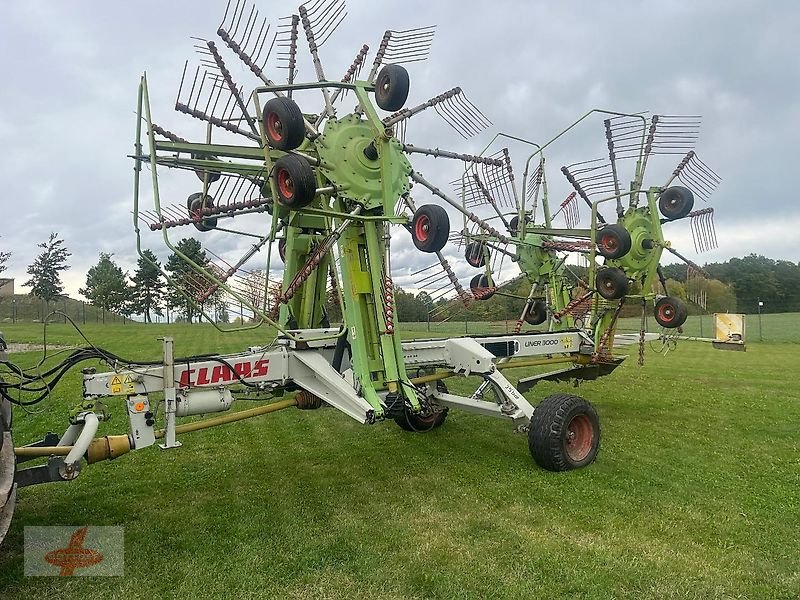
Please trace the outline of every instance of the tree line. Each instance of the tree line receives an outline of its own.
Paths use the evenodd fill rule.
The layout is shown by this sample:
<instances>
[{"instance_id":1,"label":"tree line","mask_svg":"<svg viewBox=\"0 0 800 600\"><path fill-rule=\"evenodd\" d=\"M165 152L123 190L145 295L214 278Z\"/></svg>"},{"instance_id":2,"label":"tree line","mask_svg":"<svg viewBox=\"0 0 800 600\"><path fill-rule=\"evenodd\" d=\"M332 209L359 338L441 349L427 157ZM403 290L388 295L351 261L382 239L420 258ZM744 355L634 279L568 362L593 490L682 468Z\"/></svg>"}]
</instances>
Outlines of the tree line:
<instances>
[{"instance_id":1,"label":"tree line","mask_svg":"<svg viewBox=\"0 0 800 600\"><path fill-rule=\"evenodd\" d=\"M229 322L228 305L223 293L189 266L187 260L213 272L217 269L209 259L198 240L190 237L179 241L163 267L151 250L144 250L133 275L124 270L113 260L113 254L101 252L97 263L88 270L85 286L78 291L98 308L124 315L141 315L146 322L151 322L154 316L164 316L164 310L171 309L178 319L192 322L201 318L201 311L212 313L218 322ZM751 254L744 257L704 265L702 278L687 276L687 267L679 263L664 266L662 270L670 293L688 301L691 312L800 312L800 264ZM62 296L64 289L61 274L69 268L68 260L71 254L57 233L51 233L48 239L37 245L42 251L26 269L30 277L23 285L30 288L30 294L49 304ZM530 289L530 283L523 277L502 288L490 299L475 303L469 310L468 319L493 321L518 318ZM396 312L400 321L427 321L431 312L442 314L437 319L464 318L464 307L443 298L435 302L425 291L414 294L395 287ZM243 277L243 291L249 302L265 310L269 308L267 273L255 271ZM328 309L332 322L341 318L337 300L330 297ZM6 271L12 253L0 250L0 274ZM580 267L571 267L578 276L585 275ZM170 282L165 281L164 271Z\"/></svg>"},{"instance_id":2,"label":"tree line","mask_svg":"<svg viewBox=\"0 0 800 600\"><path fill-rule=\"evenodd\" d=\"M85 284L78 292L100 309L127 316L141 315L146 322L152 322L154 316L163 316L166 309L174 310L177 319L191 322L200 318L198 307L211 310L219 322L228 322L227 305L223 299L221 291L214 289L210 282L197 275L178 254L205 268L210 267L210 262L199 241L193 238L185 238L176 245L176 252L169 256L164 268L173 286L167 286L158 257L151 250L144 250L133 275L123 269L114 261L112 253L101 252L97 263L88 270ZM71 255L62 239L54 231L46 241L37 245L42 251L26 269L30 278L22 284L30 289L30 295L37 297L48 305L64 295L62 273L70 268L68 260ZM12 253L0 251L0 274L6 270Z\"/></svg>"}]
</instances>

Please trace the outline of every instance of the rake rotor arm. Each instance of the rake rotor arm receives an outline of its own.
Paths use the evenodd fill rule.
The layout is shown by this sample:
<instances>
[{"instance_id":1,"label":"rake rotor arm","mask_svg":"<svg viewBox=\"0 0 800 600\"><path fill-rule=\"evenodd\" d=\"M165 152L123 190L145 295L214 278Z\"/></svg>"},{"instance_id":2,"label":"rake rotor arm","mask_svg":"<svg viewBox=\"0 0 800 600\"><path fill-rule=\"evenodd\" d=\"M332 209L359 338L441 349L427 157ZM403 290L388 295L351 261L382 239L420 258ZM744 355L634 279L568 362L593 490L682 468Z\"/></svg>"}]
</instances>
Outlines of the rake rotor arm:
<instances>
[{"instance_id":1,"label":"rake rotor arm","mask_svg":"<svg viewBox=\"0 0 800 600\"><path fill-rule=\"evenodd\" d=\"M459 160L477 164L482 164L500 167L504 164L502 160L487 157L464 154L436 148L425 148L409 144L403 144L403 151L410 154L416 153L436 157L440 157Z\"/></svg>"}]
</instances>

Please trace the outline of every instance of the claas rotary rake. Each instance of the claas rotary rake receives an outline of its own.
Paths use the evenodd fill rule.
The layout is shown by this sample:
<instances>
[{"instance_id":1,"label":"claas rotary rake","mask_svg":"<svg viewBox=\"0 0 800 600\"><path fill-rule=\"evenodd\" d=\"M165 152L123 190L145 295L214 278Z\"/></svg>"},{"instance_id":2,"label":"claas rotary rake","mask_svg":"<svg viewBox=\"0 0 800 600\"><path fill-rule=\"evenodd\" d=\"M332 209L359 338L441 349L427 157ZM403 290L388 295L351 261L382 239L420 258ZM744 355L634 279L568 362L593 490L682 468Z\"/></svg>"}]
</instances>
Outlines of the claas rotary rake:
<instances>
[{"instance_id":1,"label":"claas rotary rake","mask_svg":"<svg viewBox=\"0 0 800 600\"><path fill-rule=\"evenodd\" d=\"M609 374L625 358L611 354L616 321L623 303L654 301L658 323L672 328L685 319L685 309L671 296L654 291L662 250L676 253L662 236L662 224L690 216L702 246L713 245L709 208L691 213L694 194L709 195L719 180L690 150L664 186L643 188L642 180L651 155L669 151L694 136L694 120L593 111L604 115L609 159L602 164L580 163L561 169L574 190L551 215L543 151L563 134L530 153L522 179L516 180L508 147L495 150L497 140L526 141L499 133L480 156L414 145L406 141L410 119L430 109L464 139L484 132L492 124L458 87L407 107L411 79L403 64L425 60L432 46L435 27L385 32L374 54L362 45L340 79L329 78L320 56L347 14L343 0L311 0L273 29L254 6L231 0L214 39L194 38L198 66L185 65L175 106L187 128L201 122L200 141L191 141L154 121L146 75L140 79L134 152L134 222L138 255L149 262L144 241L158 235L182 265L162 275L184 297L188 313L213 319L213 308L223 302L238 304L241 319L234 331L268 324L279 332L277 338L235 354L178 357L172 337L162 339L162 359L151 363L126 359L94 346L74 350L62 364L44 374L18 368L3 357L1 424L0 530L8 527L19 486L76 479L82 466L146 447L177 448L184 433L289 408L315 409L330 405L365 425L391 419L408 432L426 432L443 425L451 407L508 420L528 437L529 452L542 468L558 471L582 467L594 461L600 441L599 417L589 401L563 392L543 399L535 409L521 393L540 381L581 381ZM393 238L409 234L416 249L435 258L417 289L430 290L446 308L452 301L470 307L502 291L509 264L532 285L513 334L401 341L391 263ZM15 448L11 438L11 406L38 402L52 390L49 379L87 359L108 363L112 370L83 369L84 397L71 413L67 431ZM439 188L411 165L415 156L455 161L462 173L453 195ZM99 423L107 418L101 399L124 405L129 424L127 433L96 437ZM460 243L468 264L480 270L466 287L446 256L450 240ZM264 403L255 408L178 424L179 418L228 411L241 391ZM469 375L479 382L469 397L448 392L445 380ZM502 374L506 368L556 366L513 384ZM199 230L203 249L172 239L175 230ZM233 63L259 82L247 93L230 70ZM618 170L630 161L636 166L629 188L622 190ZM185 202L161 201L194 180ZM590 205L590 224L581 228L577 199ZM606 221L602 211L611 201L616 208L617 223ZM576 254L588 263L582 274L568 259ZM462 231L451 231L451 214L462 217ZM303 61L313 77L299 80ZM260 271L250 266L261 256L266 264ZM421 190L430 200L422 203L413 191ZM46 390L40 397L28 398L38 388ZM560 214L567 226L553 226ZM539 328L522 332L525 323Z\"/></svg>"}]
</instances>

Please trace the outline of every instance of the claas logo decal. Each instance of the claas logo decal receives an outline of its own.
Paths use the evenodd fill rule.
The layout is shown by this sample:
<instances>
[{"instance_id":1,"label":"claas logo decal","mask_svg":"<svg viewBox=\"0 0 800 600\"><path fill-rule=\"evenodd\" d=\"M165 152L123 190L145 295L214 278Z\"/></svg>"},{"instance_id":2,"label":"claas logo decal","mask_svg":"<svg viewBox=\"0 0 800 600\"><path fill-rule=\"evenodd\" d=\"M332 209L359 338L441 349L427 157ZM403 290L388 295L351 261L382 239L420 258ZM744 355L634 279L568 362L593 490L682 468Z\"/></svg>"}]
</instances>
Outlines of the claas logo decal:
<instances>
[{"instance_id":1,"label":"claas logo decal","mask_svg":"<svg viewBox=\"0 0 800 600\"><path fill-rule=\"evenodd\" d=\"M240 378L257 378L267 376L269 368L269 359L250 362L232 363L231 366L219 364L212 367L188 368L181 372L179 383L180 387L193 386L202 386L234 381Z\"/></svg>"}]
</instances>

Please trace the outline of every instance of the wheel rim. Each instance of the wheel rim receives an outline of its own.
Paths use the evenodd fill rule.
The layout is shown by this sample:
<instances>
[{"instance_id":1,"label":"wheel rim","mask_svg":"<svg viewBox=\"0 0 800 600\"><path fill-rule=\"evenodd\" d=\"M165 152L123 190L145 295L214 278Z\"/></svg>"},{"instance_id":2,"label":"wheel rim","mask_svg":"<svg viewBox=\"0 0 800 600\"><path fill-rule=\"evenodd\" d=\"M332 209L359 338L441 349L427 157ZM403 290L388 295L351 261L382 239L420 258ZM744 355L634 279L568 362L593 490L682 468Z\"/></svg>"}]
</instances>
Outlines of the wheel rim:
<instances>
[{"instance_id":1,"label":"wheel rim","mask_svg":"<svg viewBox=\"0 0 800 600\"><path fill-rule=\"evenodd\" d=\"M430 235L430 219L425 215L421 215L417 220L415 227L415 236L419 242L425 242L429 239Z\"/></svg>"},{"instance_id":2,"label":"wheel rim","mask_svg":"<svg viewBox=\"0 0 800 600\"><path fill-rule=\"evenodd\" d=\"M567 454L572 461L579 462L585 459L591 451L593 439L593 427L591 422L587 415L583 414L579 414L572 418L566 429L565 448Z\"/></svg>"},{"instance_id":3,"label":"wheel rim","mask_svg":"<svg viewBox=\"0 0 800 600\"><path fill-rule=\"evenodd\" d=\"M294 186L292 178L288 171L285 168L278 171L277 181L279 190L282 197L288 200L294 199Z\"/></svg>"},{"instance_id":4,"label":"wheel rim","mask_svg":"<svg viewBox=\"0 0 800 600\"><path fill-rule=\"evenodd\" d=\"M606 252L613 253L619 248L619 243L616 237L607 233L606 235L601 237L600 245Z\"/></svg>"},{"instance_id":5,"label":"wheel rim","mask_svg":"<svg viewBox=\"0 0 800 600\"><path fill-rule=\"evenodd\" d=\"M675 307L670 304L665 304L660 305L658 311L658 315L660 320L665 323L669 323L673 321L675 317L676 313Z\"/></svg>"},{"instance_id":6,"label":"wheel rim","mask_svg":"<svg viewBox=\"0 0 800 600\"><path fill-rule=\"evenodd\" d=\"M616 287L613 280L609 279L604 279L601 283L603 289L609 294L614 294L616 291Z\"/></svg>"},{"instance_id":7,"label":"wheel rim","mask_svg":"<svg viewBox=\"0 0 800 600\"><path fill-rule=\"evenodd\" d=\"M391 83L390 79L386 76L380 86L381 93L384 98L388 96L391 87Z\"/></svg>"},{"instance_id":8,"label":"wheel rim","mask_svg":"<svg viewBox=\"0 0 800 600\"><path fill-rule=\"evenodd\" d=\"M281 121L277 113L273 112L268 114L267 121L267 128L271 138L276 141L281 141L283 138L283 126Z\"/></svg>"}]
</instances>

